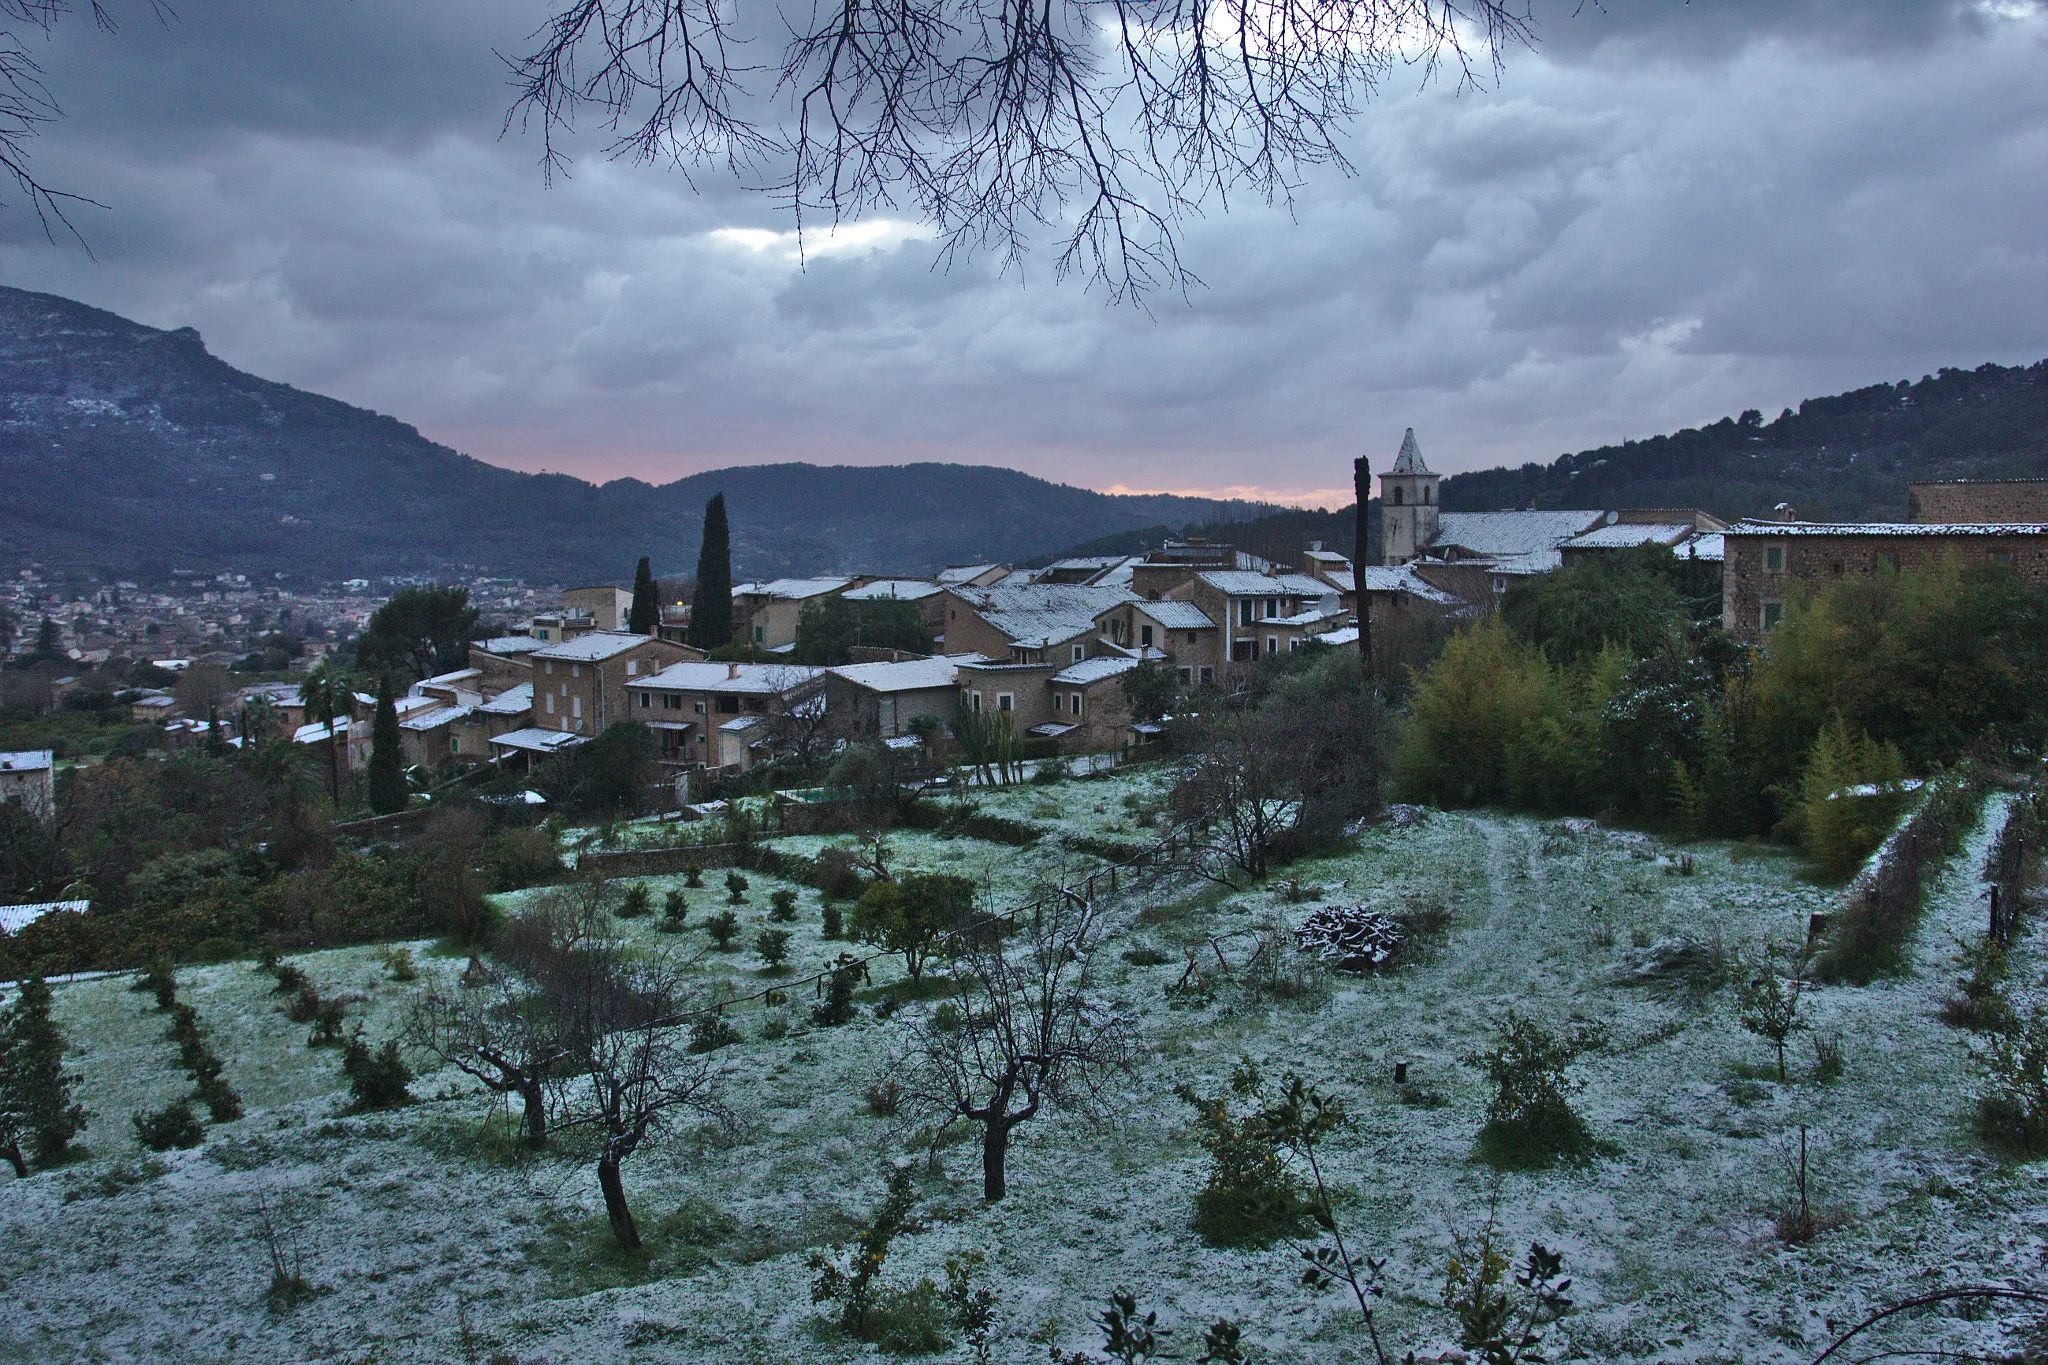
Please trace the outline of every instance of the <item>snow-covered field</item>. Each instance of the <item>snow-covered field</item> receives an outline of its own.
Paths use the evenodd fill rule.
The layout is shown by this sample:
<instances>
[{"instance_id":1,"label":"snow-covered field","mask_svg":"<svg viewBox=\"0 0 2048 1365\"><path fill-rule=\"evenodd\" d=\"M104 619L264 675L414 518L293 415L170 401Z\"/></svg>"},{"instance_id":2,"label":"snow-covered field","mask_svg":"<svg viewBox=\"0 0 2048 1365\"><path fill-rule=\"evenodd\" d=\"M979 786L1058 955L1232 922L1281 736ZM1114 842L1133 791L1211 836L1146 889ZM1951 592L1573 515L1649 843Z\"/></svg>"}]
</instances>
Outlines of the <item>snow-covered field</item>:
<instances>
[{"instance_id":1,"label":"snow-covered field","mask_svg":"<svg viewBox=\"0 0 2048 1365\"><path fill-rule=\"evenodd\" d=\"M1872 1305L1938 1286L2039 1274L2048 1240L2048 1174L1982 1156L1966 1128L1974 1087L1967 1037L1937 1022L1959 936L1982 931L1978 875L1999 809L1994 806L1934 891L1906 979L1810 991L1791 1084L1775 1082L1766 1045L1738 1027L1729 993L1626 983L1627 972L1672 936L1744 947L1795 940L1835 895L1805 883L1788 855L1695 844L1691 876L1656 859L1671 851L1642 836L1487 813L1434 813L1418 828L1369 830L1344 851L1285 871L1324 897L1290 904L1279 881L1237 895L1188 881L1127 897L1095 985L1138 1019L1147 1049L1106 1124L1055 1115L1020 1128L1007 1201L983 1208L972 1145L950 1148L923 1184L925 1229L898 1242L886 1278L935 1277L949 1252L982 1251L1001 1301L999 1361L1095 1345L1089 1319L1112 1289L1132 1287L1190 1360L1210 1319L1238 1319L1259 1362L1369 1360L1354 1308L1298 1287L1296 1249L1214 1251L1190 1231L1191 1198L1207 1168L1175 1086L1215 1092L1246 1056L1272 1078L1292 1070L1349 1099L1356 1121L1328 1149L1352 1245L1389 1258L1382 1328L1402 1348L1433 1354L1456 1344L1440 1300L1451 1231L1477 1228L1492 1201L1515 1247L1535 1238L1564 1251L1578 1309L1552 1332L1553 1359L1684 1361L1804 1361ZM0 1187L0 1359L28 1361L834 1361L876 1355L822 1324L804 1255L847 1236L879 1199L883 1163L907 1157L902 1132L867 1112L862 1092L891 1068L905 1039L899 1015L826 1030L807 1024L808 998L736 1015L747 1041L716 1053L736 1127L688 1126L630 1160L625 1173L649 1246L636 1257L612 1249L589 1156L572 1139L544 1160L513 1161L490 1102L454 1072L420 1077L418 1105L386 1115L338 1117L348 1098L335 1049L312 1049L252 963L182 970L179 979L249 1109L193 1150L153 1156L136 1147L127 1117L187 1091L151 1000L116 977L55 988L88 1109L90 1159ZM1427 959L1383 977L1335 979L1322 1003L1247 1008L1228 988L1207 1005L1175 1006L1164 989L1183 973L1182 946L1215 937L1241 963L1257 926L1296 923L1319 903L1445 905L1451 928ZM1581 1109L1613 1153L1588 1168L1497 1176L1470 1158L1487 1093L1466 1057L1510 1006L1553 1022L1598 1022L1610 1043L1580 1063ZM1151 837L1126 797L1157 803L1161 776L1140 771L986 795L993 813L1135 843ZM908 832L890 837L899 866L970 875L1005 902L1089 861L1045 843L1027 850ZM369 947L293 959L374 1039L394 1033L407 995ZM650 878L656 913L627 927L651 948L698 955L696 971L743 994L771 984L748 946L720 955L696 926L724 901L714 872L691 898L690 932L659 933L661 894L680 879ZM1896 1321L1861 1349L1997 1347L2016 1317L1953 1310ZM1799 1249L1774 1238L1801 1125L1809 1129L1815 1200L1847 1221ZM820 939L818 893L799 887L792 966L812 972L848 946ZM274 1309L263 1207L317 1293ZM1847 1073L1829 1085L1811 1080L1811 1037L1840 1038ZM750 945L778 882L753 876L739 944ZM458 974L464 963L416 943L422 973ZM2023 945L2014 978L2033 988L2040 960ZM1160 948L1168 965L1131 966L1123 952ZM1394 1062L1409 1063L1411 1090L1393 1087Z\"/></svg>"}]
</instances>

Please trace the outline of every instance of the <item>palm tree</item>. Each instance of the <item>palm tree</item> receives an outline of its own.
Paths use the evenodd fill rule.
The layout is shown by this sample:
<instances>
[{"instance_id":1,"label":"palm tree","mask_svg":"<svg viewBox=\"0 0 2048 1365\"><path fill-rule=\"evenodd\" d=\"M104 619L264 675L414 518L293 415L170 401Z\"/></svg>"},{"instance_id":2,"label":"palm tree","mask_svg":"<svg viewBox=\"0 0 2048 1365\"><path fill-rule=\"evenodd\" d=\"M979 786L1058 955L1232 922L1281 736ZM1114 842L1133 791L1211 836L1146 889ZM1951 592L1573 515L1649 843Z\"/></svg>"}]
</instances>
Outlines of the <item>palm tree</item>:
<instances>
[{"instance_id":1,"label":"palm tree","mask_svg":"<svg viewBox=\"0 0 2048 1365\"><path fill-rule=\"evenodd\" d=\"M311 723L324 723L328 726L327 743L332 797L339 803L339 772L334 742L334 720L346 718L351 712L354 698L351 680L344 674L333 668L327 659L321 659L299 685L306 719Z\"/></svg>"}]
</instances>

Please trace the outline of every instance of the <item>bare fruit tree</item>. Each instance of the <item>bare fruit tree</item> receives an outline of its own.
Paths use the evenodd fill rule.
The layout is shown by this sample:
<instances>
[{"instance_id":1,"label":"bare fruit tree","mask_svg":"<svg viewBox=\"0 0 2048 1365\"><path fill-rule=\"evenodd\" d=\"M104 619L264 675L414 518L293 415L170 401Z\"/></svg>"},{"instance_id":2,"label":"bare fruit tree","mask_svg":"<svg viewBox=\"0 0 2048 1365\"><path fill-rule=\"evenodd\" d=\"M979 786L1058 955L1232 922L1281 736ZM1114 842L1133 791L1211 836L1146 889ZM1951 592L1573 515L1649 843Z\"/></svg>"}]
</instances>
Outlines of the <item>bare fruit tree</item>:
<instances>
[{"instance_id":1,"label":"bare fruit tree","mask_svg":"<svg viewBox=\"0 0 2048 1365\"><path fill-rule=\"evenodd\" d=\"M549 174L563 163L556 137L587 107L611 133L610 154L689 168L717 167L793 209L800 227L817 216L833 223L904 205L941 234L944 254L992 248L1013 265L1042 228L1065 237L1055 270L1104 283L1117 298L1192 282L1175 249L1176 222L1211 199L1246 192L1284 202L1310 166L1346 166L1339 137L1370 95L1403 65L1428 78L1447 68L1461 84L1491 77L1506 52L1534 35L1526 0L1054 0L1035 5L996 0L828 0L808 6L717 0L557 0L550 19L512 63L520 93L511 117L540 123Z\"/></svg>"},{"instance_id":2,"label":"bare fruit tree","mask_svg":"<svg viewBox=\"0 0 2048 1365\"><path fill-rule=\"evenodd\" d=\"M1089 959L1101 936L1101 911L1084 896L1065 890L1019 918L1015 942L993 935L968 938L959 963L960 992L916 1023L909 1096L919 1114L968 1120L981 1126L984 1198L991 1203L1006 1193L1006 1158L1013 1131L1049 1107L1094 1108L1107 1081L1129 1068L1137 1049L1130 1023L1085 992Z\"/></svg>"},{"instance_id":3,"label":"bare fruit tree","mask_svg":"<svg viewBox=\"0 0 2048 1365\"><path fill-rule=\"evenodd\" d=\"M410 1002L404 1033L405 1041L464 1072L497 1094L518 1095L523 1103L522 1129L527 1147L544 1148L548 1139L549 1087L572 1054L559 1035L546 998L526 980L504 971L453 990L437 984L419 991Z\"/></svg>"}]
</instances>

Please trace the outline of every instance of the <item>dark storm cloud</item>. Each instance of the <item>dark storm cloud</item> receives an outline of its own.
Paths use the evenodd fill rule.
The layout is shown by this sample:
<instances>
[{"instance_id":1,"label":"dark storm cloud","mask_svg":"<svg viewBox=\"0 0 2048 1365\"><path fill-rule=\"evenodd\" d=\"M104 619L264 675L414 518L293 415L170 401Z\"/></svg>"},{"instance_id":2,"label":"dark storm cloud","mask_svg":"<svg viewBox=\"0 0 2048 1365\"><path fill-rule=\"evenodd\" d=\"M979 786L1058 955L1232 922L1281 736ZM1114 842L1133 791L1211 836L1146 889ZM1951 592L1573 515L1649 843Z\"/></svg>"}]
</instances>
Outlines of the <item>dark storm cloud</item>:
<instances>
[{"instance_id":1,"label":"dark storm cloud","mask_svg":"<svg viewBox=\"0 0 2048 1365\"><path fill-rule=\"evenodd\" d=\"M74 24L50 46L48 68L71 116L37 150L42 171L113 206L78 215L98 257L44 244L16 207L0 216L4 276L167 325L195 324L231 363L396 414L481 457L532 467L659 478L738 461L964 459L1009 463L1094 487L1247 489L1337 498L1358 449L1384 459L1411 423L1439 468L1528 459L1936 367L2048 355L2048 262L2038 231L2048 194L2048 98L2042 95L2043 22L2018 6L1620 1L1545 15L1541 52L1516 56L1496 89L1386 94L1354 131L1355 178L1315 175L1290 208L1241 205L1188 223L1184 251L1206 287L1140 312L1054 282L1044 254L1007 275L985 258L938 269L915 225L880 218L797 248L788 222L731 183L580 157L571 180L543 189L532 136L499 136L510 91L494 51L514 51L543 13L540 3L324 4L219 0L162 29L135 17L113 37Z\"/></svg>"}]
</instances>

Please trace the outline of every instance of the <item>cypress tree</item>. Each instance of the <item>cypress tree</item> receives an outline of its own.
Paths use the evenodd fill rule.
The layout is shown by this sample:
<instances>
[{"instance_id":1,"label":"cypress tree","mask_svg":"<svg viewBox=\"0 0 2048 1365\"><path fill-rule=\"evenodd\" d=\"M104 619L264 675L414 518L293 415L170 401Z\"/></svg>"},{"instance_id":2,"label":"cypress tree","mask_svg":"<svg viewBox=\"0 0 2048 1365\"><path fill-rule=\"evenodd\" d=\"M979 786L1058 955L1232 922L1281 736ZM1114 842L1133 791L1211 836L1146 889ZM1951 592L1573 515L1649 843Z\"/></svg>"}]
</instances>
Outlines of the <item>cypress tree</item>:
<instances>
[{"instance_id":1,"label":"cypress tree","mask_svg":"<svg viewBox=\"0 0 2048 1365\"><path fill-rule=\"evenodd\" d=\"M658 599L649 557L644 556L639 559L635 574L632 592L632 602L629 614L628 629L636 634L654 634L660 618Z\"/></svg>"},{"instance_id":2,"label":"cypress tree","mask_svg":"<svg viewBox=\"0 0 2048 1365\"><path fill-rule=\"evenodd\" d=\"M380 679L372 732L372 750L367 773L368 795L372 810L379 814L394 813L406 809L408 796L400 760L400 732L389 677L387 673Z\"/></svg>"},{"instance_id":3,"label":"cypress tree","mask_svg":"<svg viewBox=\"0 0 2048 1365\"><path fill-rule=\"evenodd\" d=\"M85 1110L71 1098L78 1080L62 1071L64 1041L51 1016L51 993L40 976L21 981L15 1003L0 1016L0 1149L19 1174L27 1174L20 1147L26 1140L39 1167L64 1161L73 1137L86 1126Z\"/></svg>"},{"instance_id":4,"label":"cypress tree","mask_svg":"<svg viewBox=\"0 0 2048 1365\"><path fill-rule=\"evenodd\" d=\"M714 649L730 643L732 638L732 582L729 534L722 492L713 497L707 505L688 638L690 644L706 650Z\"/></svg>"}]
</instances>

